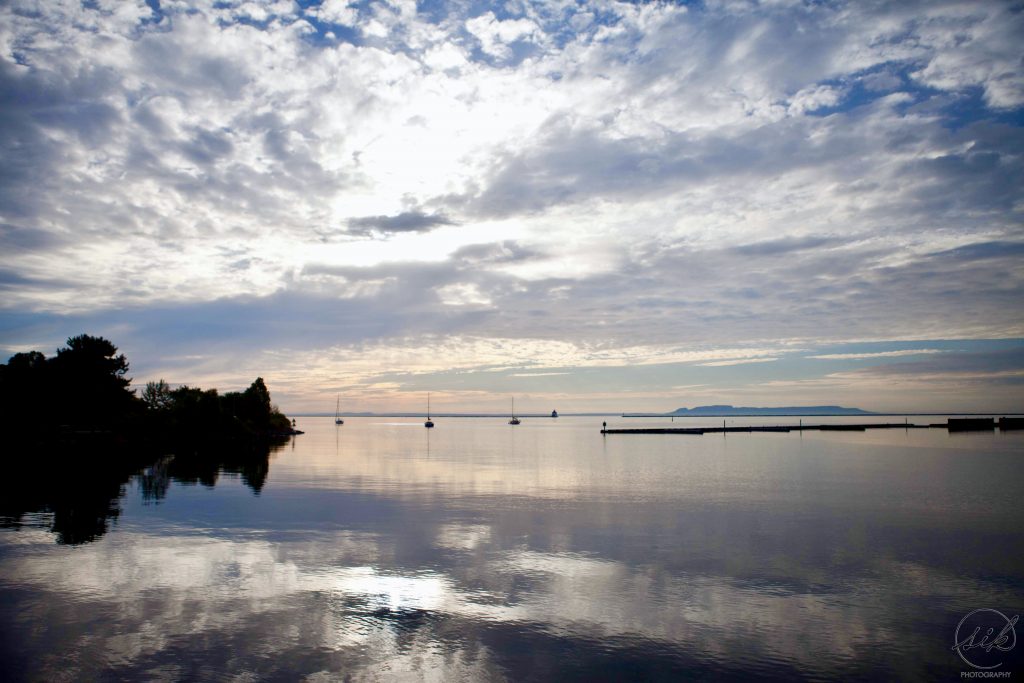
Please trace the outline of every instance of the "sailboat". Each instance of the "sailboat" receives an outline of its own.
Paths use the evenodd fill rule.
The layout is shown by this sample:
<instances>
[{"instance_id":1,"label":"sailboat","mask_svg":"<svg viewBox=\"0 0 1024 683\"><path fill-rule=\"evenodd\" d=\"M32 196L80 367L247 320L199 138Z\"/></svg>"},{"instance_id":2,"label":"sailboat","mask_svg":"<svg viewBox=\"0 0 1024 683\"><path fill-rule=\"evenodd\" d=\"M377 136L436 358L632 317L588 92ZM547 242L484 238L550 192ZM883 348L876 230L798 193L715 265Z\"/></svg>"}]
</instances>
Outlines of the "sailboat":
<instances>
[{"instance_id":1,"label":"sailboat","mask_svg":"<svg viewBox=\"0 0 1024 683\"><path fill-rule=\"evenodd\" d=\"M336 425L340 425L344 424L344 420L340 417L340 396L339 394L336 404L335 419L334 421Z\"/></svg>"},{"instance_id":2,"label":"sailboat","mask_svg":"<svg viewBox=\"0 0 1024 683\"><path fill-rule=\"evenodd\" d=\"M434 424L430 417L430 395L428 391L427 418L424 424L424 428L433 428Z\"/></svg>"},{"instance_id":3,"label":"sailboat","mask_svg":"<svg viewBox=\"0 0 1024 683\"><path fill-rule=\"evenodd\" d=\"M510 425L518 425L522 422L515 416L514 405L514 396L512 399L512 409L511 418L509 422Z\"/></svg>"}]
</instances>

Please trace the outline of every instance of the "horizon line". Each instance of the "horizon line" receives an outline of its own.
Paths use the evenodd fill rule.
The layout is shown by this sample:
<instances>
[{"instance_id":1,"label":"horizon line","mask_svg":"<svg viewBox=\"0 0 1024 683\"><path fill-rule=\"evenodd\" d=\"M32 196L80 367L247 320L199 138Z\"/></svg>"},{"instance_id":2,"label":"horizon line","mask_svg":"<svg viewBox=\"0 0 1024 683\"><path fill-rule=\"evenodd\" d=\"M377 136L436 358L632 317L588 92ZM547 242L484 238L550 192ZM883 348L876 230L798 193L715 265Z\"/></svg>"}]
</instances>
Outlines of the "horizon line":
<instances>
[{"instance_id":1,"label":"horizon line","mask_svg":"<svg viewBox=\"0 0 1024 683\"><path fill-rule=\"evenodd\" d=\"M712 417L831 417L900 416L1024 416L1024 412L998 411L949 411L929 412L907 411L888 411L880 412L866 411L860 414L840 413L807 412L781 413L708 413L697 415L666 413L583 412L565 413L558 413L558 417L610 417L633 418L662 418L667 417L697 419ZM404 418L426 418L428 413L396 412L342 412L337 415L343 417L381 417ZM431 413L429 417L442 418L500 418L509 417L512 413ZM322 412L298 412L290 415L294 417L334 417L334 413ZM516 416L523 418L534 418L555 419L548 413L523 413Z\"/></svg>"}]
</instances>

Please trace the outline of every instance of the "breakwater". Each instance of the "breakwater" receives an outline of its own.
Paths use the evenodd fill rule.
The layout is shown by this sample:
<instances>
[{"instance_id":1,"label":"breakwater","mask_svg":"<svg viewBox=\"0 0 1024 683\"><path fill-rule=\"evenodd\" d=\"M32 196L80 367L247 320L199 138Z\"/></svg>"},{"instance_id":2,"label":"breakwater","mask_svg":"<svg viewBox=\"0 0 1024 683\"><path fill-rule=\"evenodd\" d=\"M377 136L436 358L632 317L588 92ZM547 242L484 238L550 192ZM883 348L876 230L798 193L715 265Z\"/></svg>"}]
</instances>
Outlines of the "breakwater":
<instances>
[{"instance_id":1,"label":"breakwater","mask_svg":"<svg viewBox=\"0 0 1024 683\"><path fill-rule=\"evenodd\" d=\"M942 428L952 432L973 431L990 431L998 428L1002 430L1015 430L1024 428L1024 419L1004 417L998 420L991 418L951 418L944 423L916 424L907 422L899 423L827 424L809 424L766 426L751 425L747 426L699 427L660 427L610 428L605 425L601 430L601 434L669 434L702 435L708 433L752 433L756 432L785 433L796 431L865 431L871 429L919 429Z\"/></svg>"}]
</instances>

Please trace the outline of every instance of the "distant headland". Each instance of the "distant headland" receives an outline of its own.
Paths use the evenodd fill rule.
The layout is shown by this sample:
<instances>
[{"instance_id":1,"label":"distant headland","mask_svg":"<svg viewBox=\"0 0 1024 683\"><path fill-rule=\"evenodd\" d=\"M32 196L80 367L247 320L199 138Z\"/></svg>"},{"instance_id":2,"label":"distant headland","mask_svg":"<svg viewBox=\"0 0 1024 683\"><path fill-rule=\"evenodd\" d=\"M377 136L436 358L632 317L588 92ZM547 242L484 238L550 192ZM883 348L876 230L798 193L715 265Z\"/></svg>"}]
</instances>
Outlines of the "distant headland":
<instances>
[{"instance_id":1,"label":"distant headland","mask_svg":"<svg viewBox=\"0 0 1024 683\"><path fill-rule=\"evenodd\" d=\"M626 413L623 417L656 416L672 417L676 416L687 417L721 417L744 416L837 416L860 415L877 415L877 413L856 408L850 408L832 405L818 406L758 407L736 407L729 405L710 405L691 408L679 408L674 411L665 413Z\"/></svg>"}]
</instances>

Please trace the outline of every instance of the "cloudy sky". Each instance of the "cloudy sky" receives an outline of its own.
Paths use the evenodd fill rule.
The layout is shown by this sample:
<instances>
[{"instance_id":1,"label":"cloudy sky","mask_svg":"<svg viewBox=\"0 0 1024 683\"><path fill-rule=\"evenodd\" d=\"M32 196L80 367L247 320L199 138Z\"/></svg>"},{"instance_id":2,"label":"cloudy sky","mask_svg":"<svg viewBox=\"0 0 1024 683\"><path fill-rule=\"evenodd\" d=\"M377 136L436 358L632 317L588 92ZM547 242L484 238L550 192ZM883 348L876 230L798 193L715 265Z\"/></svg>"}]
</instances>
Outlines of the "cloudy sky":
<instances>
[{"instance_id":1,"label":"cloudy sky","mask_svg":"<svg viewBox=\"0 0 1024 683\"><path fill-rule=\"evenodd\" d=\"M81 331L110 337L129 357L136 386L150 379L235 390L261 374L285 411L332 411L338 393L348 410L420 410L428 389L438 410L501 410L513 393L522 411L663 410L714 403L745 405L841 404L879 410L1023 410L1024 398L1024 7L1018 2L886 2L706 0L694 3L229 1L4 0L0 10L0 353L54 349Z\"/></svg>"}]
</instances>

